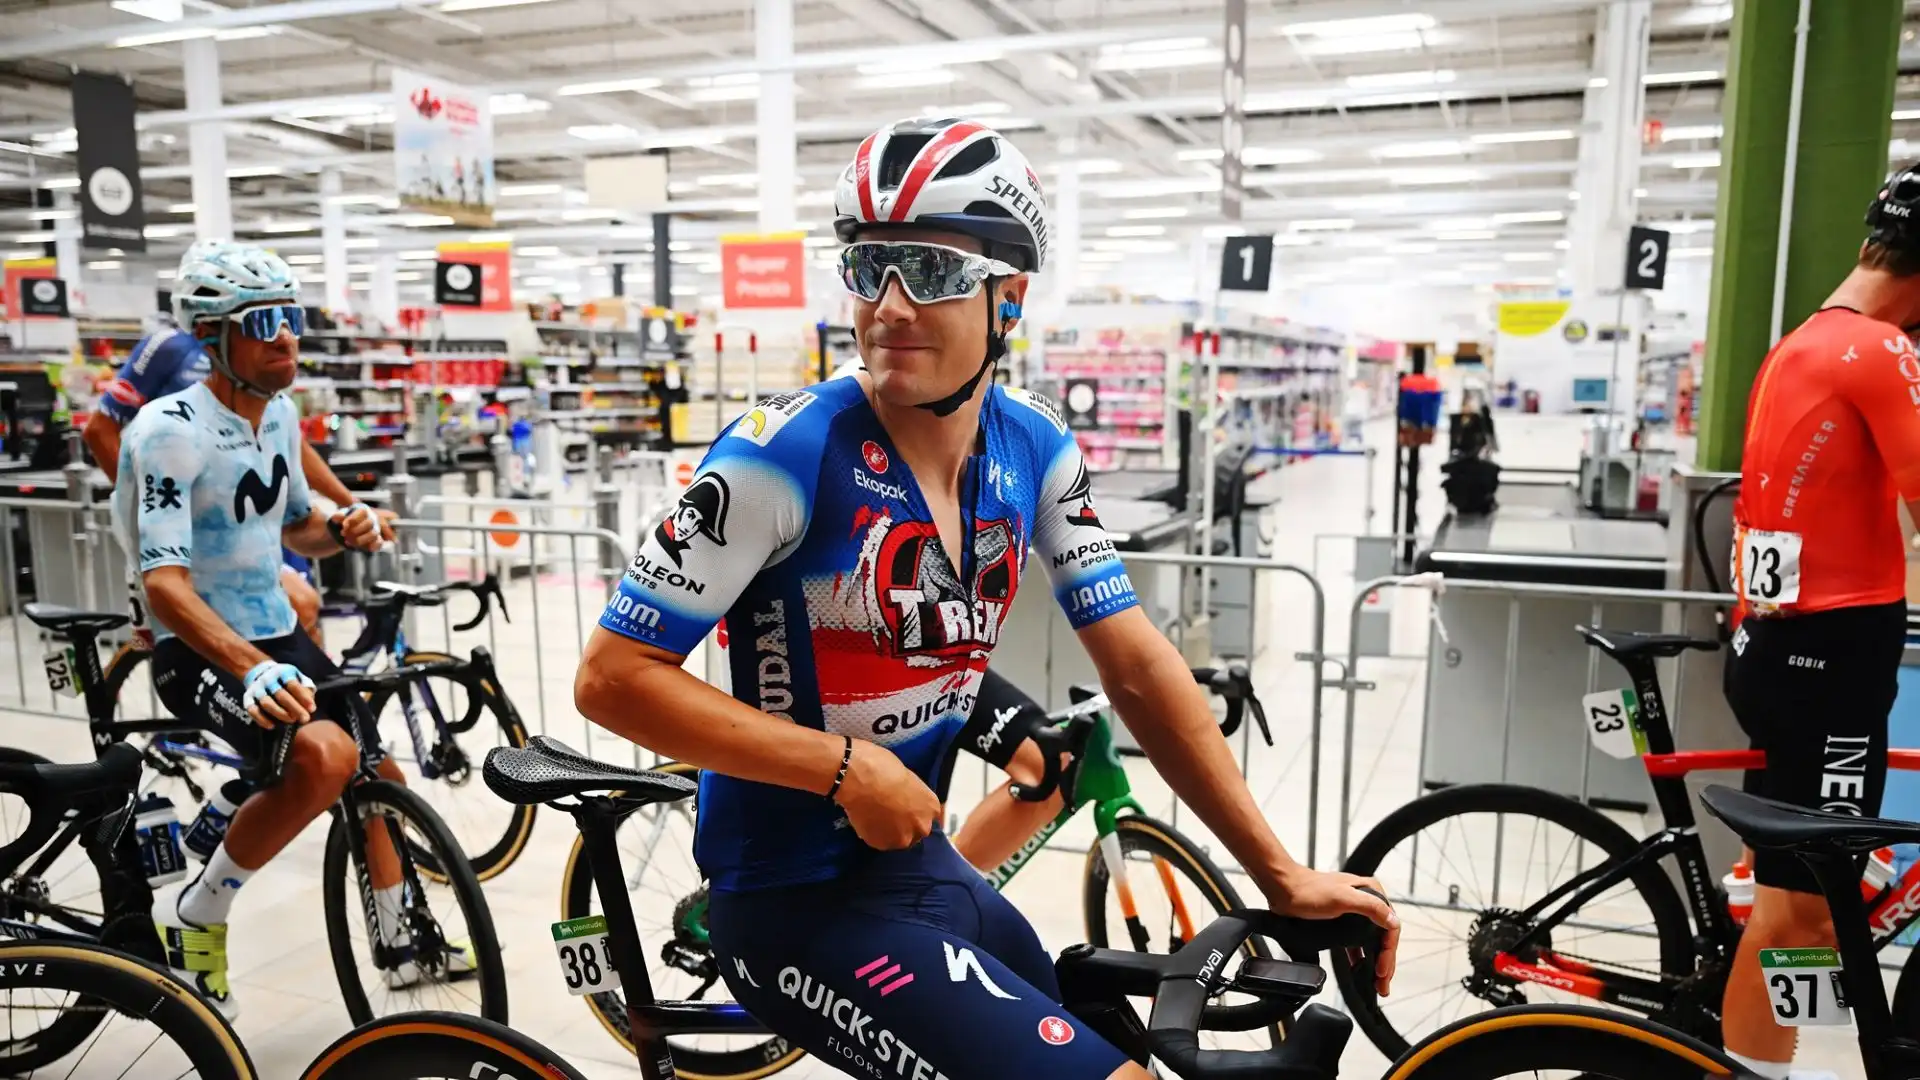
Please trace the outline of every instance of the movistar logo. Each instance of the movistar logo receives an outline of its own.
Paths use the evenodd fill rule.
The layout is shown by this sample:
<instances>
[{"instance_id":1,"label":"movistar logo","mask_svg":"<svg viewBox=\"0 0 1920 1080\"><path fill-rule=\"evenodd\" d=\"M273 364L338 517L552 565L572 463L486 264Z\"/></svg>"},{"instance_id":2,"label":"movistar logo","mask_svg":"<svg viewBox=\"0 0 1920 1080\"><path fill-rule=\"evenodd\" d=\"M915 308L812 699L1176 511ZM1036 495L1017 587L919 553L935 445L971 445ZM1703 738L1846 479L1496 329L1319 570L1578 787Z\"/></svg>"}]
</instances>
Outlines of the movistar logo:
<instances>
[{"instance_id":1,"label":"movistar logo","mask_svg":"<svg viewBox=\"0 0 1920 1080\"><path fill-rule=\"evenodd\" d=\"M270 481L263 481L255 470L249 469L236 485L233 507L235 523L243 523L248 519L244 509L250 504L255 516L264 516L279 502L289 477L289 468L284 457L276 453L273 463Z\"/></svg>"}]
</instances>

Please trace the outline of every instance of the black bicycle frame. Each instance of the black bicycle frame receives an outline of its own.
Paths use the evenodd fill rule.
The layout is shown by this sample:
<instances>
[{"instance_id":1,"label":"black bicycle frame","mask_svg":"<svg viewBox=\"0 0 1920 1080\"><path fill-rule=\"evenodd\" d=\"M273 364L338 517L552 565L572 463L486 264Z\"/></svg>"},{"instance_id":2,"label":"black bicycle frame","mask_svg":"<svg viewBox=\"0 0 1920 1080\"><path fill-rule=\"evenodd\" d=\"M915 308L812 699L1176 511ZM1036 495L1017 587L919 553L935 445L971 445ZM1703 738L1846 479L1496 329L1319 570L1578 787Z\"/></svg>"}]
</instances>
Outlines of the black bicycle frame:
<instances>
[{"instance_id":1,"label":"black bicycle frame","mask_svg":"<svg viewBox=\"0 0 1920 1080\"><path fill-rule=\"evenodd\" d=\"M774 1034L737 1004L694 1001L657 1001L652 988L616 842L618 822L635 807L614 797L583 797L576 806L561 806L575 817L608 929L608 950L613 968L620 975L630 1031L642 1080L676 1080L668 1040L670 1036L697 1034L769 1035Z\"/></svg>"},{"instance_id":2,"label":"black bicycle frame","mask_svg":"<svg viewBox=\"0 0 1920 1080\"><path fill-rule=\"evenodd\" d=\"M1920 1043L1914 1042L1914 1033L1895 1033L1882 975L1876 959L1877 949L1867 924L1865 905L1859 888L1860 870L1857 859L1844 853L1801 854L1813 874L1831 911L1842 968L1841 979L1855 1026L1866 1075L1877 1080L1900 1080L1920 1074Z\"/></svg>"}]
</instances>

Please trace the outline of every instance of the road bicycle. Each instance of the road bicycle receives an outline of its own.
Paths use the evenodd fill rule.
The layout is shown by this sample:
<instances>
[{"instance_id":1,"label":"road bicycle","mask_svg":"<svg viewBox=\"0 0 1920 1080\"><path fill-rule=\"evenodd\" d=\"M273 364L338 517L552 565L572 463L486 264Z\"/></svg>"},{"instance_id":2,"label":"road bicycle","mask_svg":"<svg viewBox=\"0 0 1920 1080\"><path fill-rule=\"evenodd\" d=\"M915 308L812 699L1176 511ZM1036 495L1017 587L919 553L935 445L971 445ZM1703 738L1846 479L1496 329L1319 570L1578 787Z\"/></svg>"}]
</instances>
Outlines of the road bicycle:
<instances>
[{"instance_id":1,"label":"road bicycle","mask_svg":"<svg viewBox=\"0 0 1920 1080\"><path fill-rule=\"evenodd\" d=\"M1072 687L1069 707L1051 714L1029 736L1041 745L1045 773L1033 786L1014 785L1016 797L1041 802L1059 790L1064 807L1000 866L985 873L989 881L1000 890L1076 815L1090 806L1098 841L1088 852L1083 873L1082 902L1087 941L1101 947L1116 939L1138 951L1173 950L1192 940L1202 920L1195 920L1197 901L1220 913L1242 906L1231 880L1202 848L1171 825L1150 816L1135 797L1113 738L1108 698L1094 687ZM700 1001L716 990L726 993L706 929L707 887L691 860L694 805L692 801L648 805L628 818L620 834L632 871L626 882L630 893L642 899L646 932L662 939L655 973L675 995ZM732 1038L675 1044L675 1056L690 1075L739 1078L763 1076L796 1062L804 1053L775 1037L745 1045ZM1194 679L1227 702L1222 732L1231 737L1249 714L1271 746L1271 731L1244 665L1193 669ZM563 873L561 912L566 920L595 913L594 879L583 836L577 837ZM635 1046L619 991L588 995L585 1002L608 1033L628 1051ZM698 770L679 762L654 766L657 772L698 780Z\"/></svg>"},{"instance_id":2,"label":"road bicycle","mask_svg":"<svg viewBox=\"0 0 1920 1080\"><path fill-rule=\"evenodd\" d=\"M1055 962L1065 1015L1057 1021L1070 1038L1077 1022L1139 1062L1186 1080L1335 1080L1353 1022L1335 1009L1309 1001L1324 988L1323 952L1335 970L1372 970L1381 932L1358 915L1318 922L1235 908L1219 914L1170 955L1072 945ZM629 1028L640 1034L634 1053L642 1080L698 1079L698 1072L683 1071L672 1040L692 1033L763 1034L756 1020L733 1002L656 1000L627 891L616 834L620 820L645 808L687 800L696 787L686 776L604 765L542 735L523 749L495 749L482 766L487 786L508 800L545 803L573 816L606 912L585 937L568 939L575 981L608 968L625 986ZM1584 1008L1534 1006L1472 1019L1437 1033L1390 1067L1383 1080L1483 1080L1564 1068L1628 1080L1666 1079L1680 1060L1700 1076L1733 1077L1737 1068L1719 1051L1641 1020ZM500 1025L464 1016L416 1014L381 1018L341 1037L309 1065L301 1080L417 1080L434 1077L539 1076L583 1080L584 1074L544 1046ZM1202 1050L1201 1031L1279 1025L1290 1031L1285 1042L1260 1050ZM874 1075L937 1075L918 1054L909 1068L897 1039L887 1044L894 1063L865 1061ZM1259 938L1271 939L1288 960L1253 954ZM1224 1009L1215 1002L1229 992L1254 1000ZM879 1033L855 1038L878 1058ZM1152 1009L1144 1022L1133 1003L1151 997Z\"/></svg>"},{"instance_id":3,"label":"road bicycle","mask_svg":"<svg viewBox=\"0 0 1920 1080\"><path fill-rule=\"evenodd\" d=\"M360 774L334 806L322 864L325 922L332 961L347 1011L356 1024L424 997L502 1021L507 1015L506 986L497 938L486 901L462 851L439 816L414 791L376 774L363 695L390 691L420 676L420 671L404 667L371 675L344 674L318 683L314 693L330 716L346 718L361 746ZM95 753L104 754L133 735L153 735L143 758L185 759L239 772L265 785L275 781L296 728L279 728L274 746L255 767L207 742L176 719L116 720L116 685L102 677L95 637L130 621L125 613L80 611L31 602L23 607L26 617L72 648L59 673L84 695ZM155 936L147 910L152 898L83 861L62 859L94 823L76 815L24 873L10 877L5 886L10 899L33 898L39 923L90 928L82 932L117 945ZM400 862L406 941L391 944L377 931L367 859L367 833L377 825L387 830ZM425 976L399 986L390 985L388 975L410 962ZM448 971L449 957L464 948L475 963L472 973ZM371 980L362 980L364 967L375 969Z\"/></svg>"},{"instance_id":4,"label":"road bicycle","mask_svg":"<svg viewBox=\"0 0 1920 1080\"><path fill-rule=\"evenodd\" d=\"M106 876L132 891L115 895L121 905L139 904L148 893L131 824L141 756L128 746L114 746L93 763L57 766L24 751L0 750L0 818L4 818L10 840L0 836L0 937L33 939L0 943L0 1003L4 1003L6 1024L0 1035L0 1077L39 1074L74 1056L68 1076L86 1069L88 1075L193 1076L239 1080L255 1076L252 1063L222 1017L201 996L153 963L161 950L148 920L138 955L103 947L101 922L75 920L71 913L47 906L38 890L18 888L33 879L47 842L79 822L88 853Z\"/></svg>"},{"instance_id":5,"label":"road bicycle","mask_svg":"<svg viewBox=\"0 0 1920 1080\"><path fill-rule=\"evenodd\" d=\"M1920 843L1920 824L1810 810L1714 784L1702 791L1702 804L1753 848L1792 852L1812 871L1832 915L1838 949L1762 950L1761 962L1777 1023L1793 1025L1854 1022L1867 1080L1903 1080L1920 1075L1920 1027L1913 1024L1913 1014L1900 1012L1898 991L1891 1009L1876 955L1882 944L1860 887L1859 856L1885 846ZM1901 990L1911 990L1912 964L1902 976Z\"/></svg>"},{"instance_id":6,"label":"road bicycle","mask_svg":"<svg viewBox=\"0 0 1920 1080\"><path fill-rule=\"evenodd\" d=\"M1607 702L1590 697L1589 731L1616 739L1627 754L1639 753L1666 826L1643 841L1585 802L1514 783L1461 785L1426 794L1388 815L1358 843L1343 869L1382 880L1403 914L1402 975L1391 998L1380 999L1368 980L1342 981L1341 990L1357 1022L1383 1054L1399 1055L1433 1027L1469 1010L1515 1006L1535 997L1585 999L1635 1013L1714 1045L1720 1044L1719 1011L1739 929L1702 847L1684 777L1695 771L1756 769L1765 765L1762 751L1676 751L1654 661L1692 650L1714 651L1719 643L1707 638L1577 628L1586 641L1620 664L1631 677L1631 693ZM1875 948L1884 947L1920 916L1920 865L1879 893L1865 919ZM1920 961L1908 956L1893 1001L1893 1014L1911 1031L1920 1029ZM1894 768L1920 769L1920 751L1893 750L1889 759ZM1407 985L1415 972L1442 974L1431 986ZM1666 869L1676 867L1685 901Z\"/></svg>"},{"instance_id":7,"label":"road bicycle","mask_svg":"<svg viewBox=\"0 0 1920 1080\"><path fill-rule=\"evenodd\" d=\"M525 746L527 730L497 675L490 649L476 646L467 658L412 648L403 628L409 609L443 606L451 595L466 593L478 600L477 610L468 620L450 625L453 631L467 631L483 623L494 609L508 617L498 578L491 573L483 579L419 587L380 580L358 608L365 621L356 640L341 653L341 670L348 675L366 675L384 662L384 670L407 669L415 674L405 680L382 683L366 691L368 713L378 721L395 702L407 736L391 755L408 772L411 788L442 816L480 881L485 882L508 868L525 849L533 827L535 808L504 805L472 786L476 750L495 745ZM162 749L152 753L155 770L184 783L195 802L203 801L207 787L197 771L194 757ZM116 688L127 672L116 670L125 658L146 655L122 650L107 671Z\"/></svg>"}]
</instances>

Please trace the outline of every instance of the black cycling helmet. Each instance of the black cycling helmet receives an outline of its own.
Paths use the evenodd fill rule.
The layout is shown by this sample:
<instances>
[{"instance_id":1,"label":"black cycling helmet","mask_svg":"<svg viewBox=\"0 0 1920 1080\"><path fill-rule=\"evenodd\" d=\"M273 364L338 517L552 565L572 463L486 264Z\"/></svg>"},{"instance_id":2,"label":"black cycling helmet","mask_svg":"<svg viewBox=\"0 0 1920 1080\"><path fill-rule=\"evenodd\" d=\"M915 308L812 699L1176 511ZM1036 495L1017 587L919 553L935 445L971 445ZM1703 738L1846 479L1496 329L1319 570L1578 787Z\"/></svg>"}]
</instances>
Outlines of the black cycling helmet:
<instances>
[{"instance_id":1,"label":"black cycling helmet","mask_svg":"<svg viewBox=\"0 0 1920 1080\"><path fill-rule=\"evenodd\" d=\"M1869 228L1867 240L1895 252L1920 254L1920 163L1898 169L1882 185L1867 212L1865 222Z\"/></svg>"}]
</instances>

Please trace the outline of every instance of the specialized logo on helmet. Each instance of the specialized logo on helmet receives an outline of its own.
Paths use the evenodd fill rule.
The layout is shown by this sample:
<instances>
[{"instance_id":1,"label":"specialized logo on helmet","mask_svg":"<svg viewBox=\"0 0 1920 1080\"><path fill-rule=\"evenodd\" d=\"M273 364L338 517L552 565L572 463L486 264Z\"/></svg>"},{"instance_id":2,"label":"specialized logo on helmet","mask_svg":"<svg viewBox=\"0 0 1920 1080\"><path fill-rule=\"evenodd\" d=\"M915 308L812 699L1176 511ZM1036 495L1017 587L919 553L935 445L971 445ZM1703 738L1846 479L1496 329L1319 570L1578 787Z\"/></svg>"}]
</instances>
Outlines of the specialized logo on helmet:
<instances>
[{"instance_id":1,"label":"specialized logo on helmet","mask_svg":"<svg viewBox=\"0 0 1920 1080\"><path fill-rule=\"evenodd\" d=\"M1041 182L1034 171L1029 166L1025 171L1030 186L1036 195L1044 198L1045 194Z\"/></svg>"}]
</instances>

